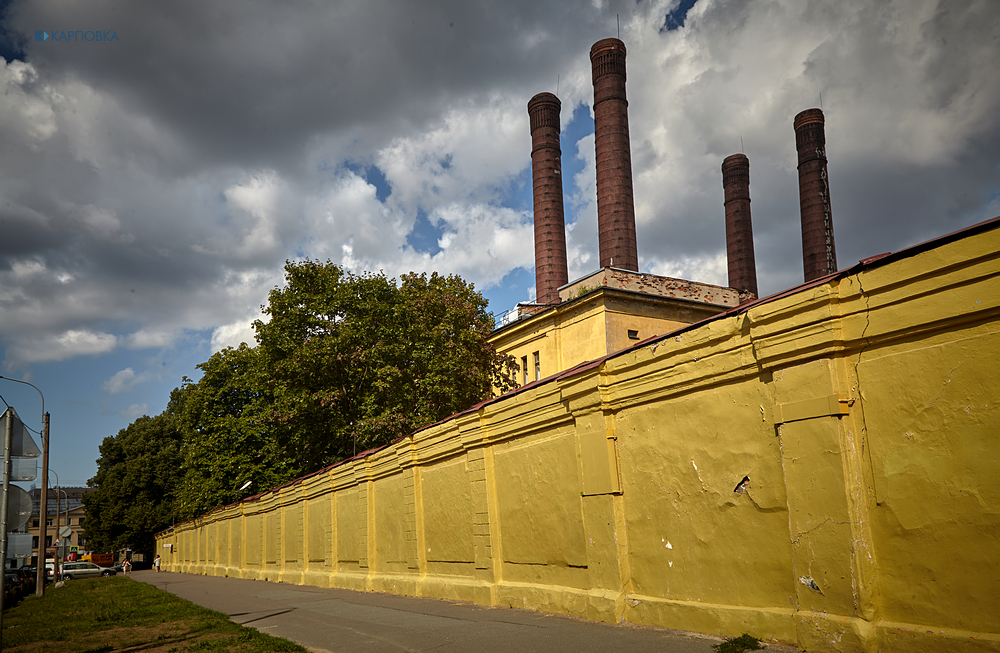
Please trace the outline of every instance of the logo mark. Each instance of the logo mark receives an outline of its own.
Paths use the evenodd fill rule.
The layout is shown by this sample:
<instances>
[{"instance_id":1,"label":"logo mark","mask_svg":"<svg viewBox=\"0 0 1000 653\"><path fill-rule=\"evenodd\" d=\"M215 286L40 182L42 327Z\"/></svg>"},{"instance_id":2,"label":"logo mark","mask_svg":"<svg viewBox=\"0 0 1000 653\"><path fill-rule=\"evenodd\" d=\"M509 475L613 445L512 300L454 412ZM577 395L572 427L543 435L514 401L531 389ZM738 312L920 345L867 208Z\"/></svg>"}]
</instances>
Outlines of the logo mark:
<instances>
[{"instance_id":1,"label":"logo mark","mask_svg":"<svg viewBox=\"0 0 1000 653\"><path fill-rule=\"evenodd\" d=\"M81 30L56 31L50 34L44 31L35 31L35 41L40 42L50 40L54 41L95 42L107 42L120 40L116 31L112 30L108 31L92 30L85 31Z\"/></svg>"}]
</instances>

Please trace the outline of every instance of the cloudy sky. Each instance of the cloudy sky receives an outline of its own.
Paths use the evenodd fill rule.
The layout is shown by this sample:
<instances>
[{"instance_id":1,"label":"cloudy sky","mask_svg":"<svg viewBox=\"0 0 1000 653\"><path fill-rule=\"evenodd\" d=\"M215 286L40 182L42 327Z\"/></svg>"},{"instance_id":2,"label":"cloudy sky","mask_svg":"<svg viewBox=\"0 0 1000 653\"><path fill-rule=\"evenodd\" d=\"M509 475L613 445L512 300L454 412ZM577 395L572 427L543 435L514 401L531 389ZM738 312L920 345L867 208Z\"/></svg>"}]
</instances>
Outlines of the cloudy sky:
<instances>
[{"instance_id":1,"label":"cloudy sky","mask_svg":"<svg viewBox=\"0 0 1000 653\"><path fill-rule=\"evenodd\" d=\"M793 115L821 104L826 114L831 197L840 267L1000 215L1000 4L992 0L696 0L279 2L266 0L155 3L35 0L0 3L0 374L39 385L52 415L52 464L64 485L82 484L96 472L97 444L138 417L163 411L170 391L218 349L252 337L249 327L289 259L328 259L354 270L454 272L475 283L498 314L534 296L527 100L540 91L557 92L563 103L562 140L571 280L598 267L589 49L596 40L620 33L628 48L628 90L641 270L726 285L721 160L742 149L750 157L755 245L761 294L771 294L802 282ZM42 409L36 391L0 379L0 394L35 429ZM99 31L113 40L86 41L85 31Z\"/></svg>"}]
</instances>

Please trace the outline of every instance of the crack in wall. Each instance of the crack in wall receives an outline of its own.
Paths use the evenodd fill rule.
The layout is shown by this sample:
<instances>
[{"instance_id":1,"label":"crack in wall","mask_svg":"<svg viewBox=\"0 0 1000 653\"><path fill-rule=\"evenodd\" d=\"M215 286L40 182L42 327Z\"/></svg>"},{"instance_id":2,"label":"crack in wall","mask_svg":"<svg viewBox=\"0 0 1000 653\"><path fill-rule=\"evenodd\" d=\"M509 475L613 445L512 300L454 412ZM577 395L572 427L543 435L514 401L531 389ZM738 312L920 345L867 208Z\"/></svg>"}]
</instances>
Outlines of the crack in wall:
<instances>
[{"instance_id":1,"label":"crack in wall","mask_svg":"<svg viewBox=\"0 0 1000 653\"><path fill-rule=\"evenodd\" d=\"M867 514L867 508L862 489L864 481L864 470L859 469L860 477L853 493L859 519L858 525L852 527L852 535L850 543L851 583L852 599L855 615L870 620L874 615L865 615L861 586L863 574L860 555L867 558L867 562L875 568L874 554L863 535L866 526L863 516ZM880 499L868 431L864 415L864 406L862 402L860 416L855 417L855 423L860 429L861 452L859 457L855 448L853 433L849 431L848 445L853 458L863 464L866 460L870 477L872 497L877 507L885 497ZM863 287L862 272L855 275L861 296L865 303L865 324L861 336L863 342L858 351L857 358L854 364L854 380L857 399L864 399L861 386L860 365L866 350L871 344L868 334L871 324L871 312L870 295ZM861 534L853 529L861 529ZM877 592L876 588L869 591Z\"/></svg>"},{"instance_id":2,"label":"crack in wall","mask_svg":"<svg viewBox=\"0 0 1000 653\"><path fill-rule=\"evenodd\" d=\"M792 545L794 546L798 545L800 540L803 536L808 535L814 531L818 529L827 523L833 521L832 518L828 517L820 523L805 531L798 531L797 537L792 541ZM836 522L840 524L849 523L851 522Z\"/></svg>"},{"instance_id":3,"label":"crack in wall","mask_svg":"<svg viewBox=\"0 0 1000 653\"><path fill-rule=\"evenodd\" d=\"M782 473L782 480L787 492L787 474L785 466L785 458L783 442L781 435L781 425L777 425L776 430L779 446L779 457ZM792 568L792 578L798 577L798 572L795 553L795 547L798 539L794 543L789 539L790 553L790 560ZM788 531L791 535L793 523L793 515L790 506L787 511L788 519ZM797 591L793 592L794 600L794 606L796 611L801 609ZM786 506L789 500L786 497Z\"/></svg>"},{"instance_id":4,"label":"crack in wall","mask_svg":"<svg viewBox=\"0 0 1000 653\"><path fill-rule=\"evenodd\" d=\"M862 271L854 276L857 281L861 296L865 303L865 324L861 336L863 343L858 352L857 359L854 364L854 378L856 386L857 397L863 400L859 367L864 353L871 343L866 334L871 324L870 307L870 296L864 288L861 278ZM862 457L867 457L872 485L872 489L876 504L879 505L879 495L875 479L874 464L871 455L871 448L868 438L867 426L864 420L862 407L861 429Z\"/></svg>"}]
</instances>

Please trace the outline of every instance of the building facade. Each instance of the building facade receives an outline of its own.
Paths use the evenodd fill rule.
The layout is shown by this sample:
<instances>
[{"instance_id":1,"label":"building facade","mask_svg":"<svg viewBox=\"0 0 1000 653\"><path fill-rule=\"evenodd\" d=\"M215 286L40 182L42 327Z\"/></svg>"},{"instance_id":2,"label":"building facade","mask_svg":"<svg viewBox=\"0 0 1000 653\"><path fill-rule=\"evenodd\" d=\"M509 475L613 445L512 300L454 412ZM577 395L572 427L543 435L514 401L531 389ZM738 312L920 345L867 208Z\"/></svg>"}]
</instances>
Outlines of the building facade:
<instances>
[{"instance_id":1,"label":"building facade","mask_svg":"<svg viewBox=\"0 0 1000 653\"><path fill-rule=\"evenodd\" d=\"M83 535L85 520L85 508L82 501L83 496L93 491L93 488L84 487L50 488L48 492L46 516L46 536L45 549L47 558L54 557L56 542L66 547L65 553L77 555L82 554L86 549L86 542ZM31 517L25 530L32 535L32 551L31 566L37 565L41 516L40 501L40 489L32 488L29 492L33 504ZM71 533L69 537L59 538L58 529L63 526L69 526Z\"/></svg>"}]
</instances>

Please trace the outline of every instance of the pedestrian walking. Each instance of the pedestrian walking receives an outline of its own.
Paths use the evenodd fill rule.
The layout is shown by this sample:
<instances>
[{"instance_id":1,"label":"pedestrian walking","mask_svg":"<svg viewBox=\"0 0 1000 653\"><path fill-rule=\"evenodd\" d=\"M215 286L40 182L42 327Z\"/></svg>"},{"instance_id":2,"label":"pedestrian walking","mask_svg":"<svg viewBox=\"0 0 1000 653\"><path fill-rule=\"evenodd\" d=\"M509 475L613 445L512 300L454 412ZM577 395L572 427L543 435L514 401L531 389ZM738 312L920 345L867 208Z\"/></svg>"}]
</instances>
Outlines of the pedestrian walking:
<instances>
[{"instance_id":1,"label":"pedestrian walking","mask_svg":"<svg viewBox=\"0 0 1000 653\"><path fill-rule=\"evenodd\" d=\"M132 564L130 559L126 559L123 564L123 574L127 577L132 568Z\"/></svg>"},{"instance_id":2,"label":"pedestrian walking","mask_svg":"<svg viewBox=\"0 0 1000 653\"><path fill-rule=\"evenodd\" d=\"M153 564L154 568L157 573L160 571L161 556L158 553L155 557Z\"/></svg>"}]
</instances>

